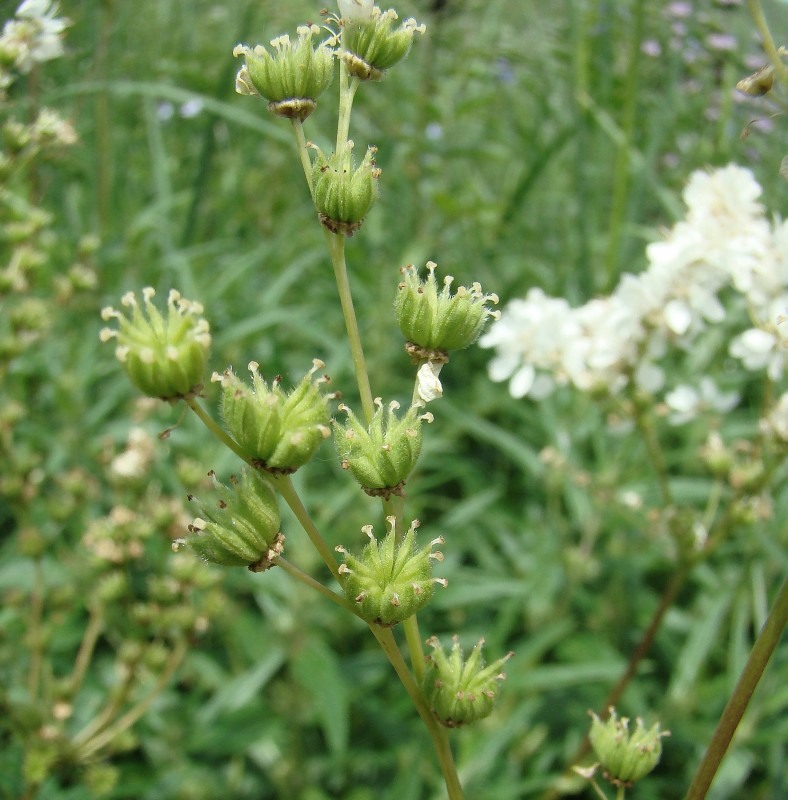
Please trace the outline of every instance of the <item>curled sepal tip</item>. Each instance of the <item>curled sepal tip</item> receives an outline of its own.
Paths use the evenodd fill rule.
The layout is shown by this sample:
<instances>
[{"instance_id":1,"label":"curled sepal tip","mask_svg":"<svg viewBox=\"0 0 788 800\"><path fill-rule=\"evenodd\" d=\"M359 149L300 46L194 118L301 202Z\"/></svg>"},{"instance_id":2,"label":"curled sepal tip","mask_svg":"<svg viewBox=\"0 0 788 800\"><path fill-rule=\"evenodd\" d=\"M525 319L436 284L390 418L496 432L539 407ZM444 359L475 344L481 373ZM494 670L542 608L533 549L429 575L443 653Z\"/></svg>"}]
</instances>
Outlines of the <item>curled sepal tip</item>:
<instances>
[{"instance_id":1,"label":"curled sepal tip","mask_svg":"<svg viewBox=\"0 0 788 800\"><path fill-rule=\"evenodd\" d=\"M451 650L446 653L437 637L432 637L426 641L433 649L433 653L426 658L428 663L423 682L423 689L437 720L446 727L455 728L483 719L492 712L500 683L506 676L500 669L513 654L511 652L486 667L481 653L484 640L479 641L465 659L458 637L454 636Z\"/></svg>"},{"instance_id":2,"label":"curled sepal tip","mask_svg":"<svg viewBox=\"0 0 788 800\"><path fill-rule=\"evenodd\" d=\"M130 314L107 307L101 310L104 321L117 320L118 329L106 327L99 333L103 342L116 338L117 344L115 353L135 387L148 396L171 401L193 397L201 391L211 338L208 322L202 318L203 309L202 304L186 300L174 289L169 292L166 313L162 314L153 302L155 289L148 287L142 290L142 304L138 302L135 293L129 292L122 297L121 304L130 310Z\"/></svg>"},{"instance_id":3,"label":"curled sepal tip","mask_svg":"<svg viewBox=\"0 0 788 800\"><path fill-rule=\"evenodd\" d=\"M251 571L258 572L270 568L283 550L284 538L279 529L280 517L275 493L269 478L252 470L245 469L239 478L233 477L229 486L220 483L213 472L209 473L214 483L216 497L213 503L201 502L192 496L188 499L198 502L200 514L188 527L187 536L174 542L174 550L186 546L206 561L224 566L245 566Z\"/></svg>"},{"instance_id":4,"label":"curled sepal tip","mask_svg":"<svg viewBox=\"0 0 788 800\"><path fill-rule=\"evenodd\" d=\"M280 388L281 376L274 377L269 386L259 373L259 366L255 361L248 364L252 379L251 387L239 378L229 369L222 374L214 374L212 380L220 382L222 387L221 414L226 427L253 466L277 474L290 474L305 464L314 454L322 441L330 435L330 421L329 402L335 395L323 393L322 388L329 380L328 376L313 377L325 367L322 361L315 359L312 368L290 393L286 393Z\"/></svg>"},{"instance_id":5,"label":"curled sepal tip","mask_svg":"<svg viewBox=\"0 0 788 800\"><path fill-rule=\"evenodd\" d=\"M416 548L415 537L418 521L414 519L401 542L397 542L395 517L391 516L386 518L390 531L381 540L375 539L371 524L361 529L371 539L358 557L339 546L335 549L345 557L345 561L339 568L339 579L347 598L355 604L359 616L366 621L384 627L390 627L412 616L428 603L435 591L435 584L446 585L445 579L432 577L432 561L443 561L442 553L431 549L444 541L439 536L422 549Z\"/></svg>"},{"instance_id":6,"label":"curled sepal tip","mask_svg":"<svg viewBox=\"0 0 788 800\"><path fill-rule=\"evenodd\" d=\"M347 422L343 425L335 421L335 443L341 459L341 466L349 471L367 494L387 499L393 495L401 495L406 479L414 468L421 450L422 436L422 421L431 422L433 418L429 412L423 413L420 405L413 405L400 417L396 416L400 404L393 400L385 407L380 398L375 398L377 407L369 426L365 426L346 405L340 403L339 410L347 413Z\"/></svg>"}]
</instances>

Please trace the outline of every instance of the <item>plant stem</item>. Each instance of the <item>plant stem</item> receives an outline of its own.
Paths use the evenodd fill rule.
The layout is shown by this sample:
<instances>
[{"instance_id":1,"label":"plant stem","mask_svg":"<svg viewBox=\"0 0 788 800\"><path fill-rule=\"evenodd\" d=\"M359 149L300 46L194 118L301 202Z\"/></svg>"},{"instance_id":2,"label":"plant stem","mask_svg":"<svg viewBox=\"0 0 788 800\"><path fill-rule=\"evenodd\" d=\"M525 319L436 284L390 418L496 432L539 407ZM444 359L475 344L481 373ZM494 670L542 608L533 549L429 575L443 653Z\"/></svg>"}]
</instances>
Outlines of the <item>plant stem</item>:
<instances>
[{"instance_id":1,"label":"plant stem","mask_svg":"<svg viewBox=\"0 0 788 800\"><path fill-rule=\"evenodd\" d=\"M42 566L40 559L36 558L33 563L34 571L34 584L31 598L30 621L30 645L31 649L30 664L28 676L28 690L31 701L35 700L38 694L43 654L43 642L41 632L41 625L44 603L44 586Z\"/></svg>"},{"instance_id":2,"label":"plant stem","mask_svg":"<svg viewBox=\"0 0 788 800\"><path fill-rule=\"evenodd\" d=\"M99 636L103 627L103 615L95 604L91 604L89 620L84 632L80 647L76 657L73 670L68 682L72 696L78 692L89 666Z\"/></svg>"},{"instance_id":3,"label":"plant stem","mask_svg":"<svg viewBox=\"0 0 788 800\"><path fill-rule=\"evenodd\" d=\"M390 629L382 629L370 624L370 629L388 658L412 700L419 715L425 724L432 739L440 764L447 790L449 800L463 800L464 796L451 749L447 732L437 721L431 711L422 692L410 672L400 652Z\"/></svg>"},{"instance_id":4,"label":"plant stem","mask_svg":"<svg viewBox=\"0 0 788 800\"><path fill-rule=\"evenodd\" d=\"M312 166L303 129L303 123L299 120L293 118L292 124L300 159L312 200L314 201L314 190L312 176Z\"/></svg>"},{"instance_id":5,"label":"plant stem","mask_svg":"<svg viewBox=\"0 0 788 800\"><path fill-rule=\"evenodd\" d=\"M350 120L354 96L360 84L360 79L354 76L349 79L345 62L340 60L339 81L340 94L336 144L336 154L339 155L346 148L349 135Z\"/></svg>"},{"instance_id":6,"label":"plant stem","mask_svg":"<svg viewBox=\"0 0 788 800\"><path fill-rule=\"evenodd\" d=\"M80 749L80 756L82 760L86 759L95 752L109 744L114 738L134 725L147 711L157 697L169 682L185 656L188 649L188 641L184 638L179 641L170 654L163 670L150 692L146 696L130 709L113 724L86 742Z\"/></svg>"},{"instance_id":7,"label":"plant stem","mask_svg":"<svg viewBox=\"0 0 788 800\"><path fill-rule=\"evenodd\" d=\"M720 720L686 795L685 800L704 800L708 791L756 687L779 641L788 619L788 581L784 581L777 599L754 645L737 684L722 713Z\"/></svg>"},{"instance_id":8,"label":"plant stem","mask_svg":"<svg viewBox=\"0 0 788 800\"><path fill-rule=\"evenodd\" d=\"M633 397L635 423L643 438L646 445L650 460L654 469L662 497L663 505L667 507L673 504L672 494L669 486L667 469L658 438L656 434L653 420L643 408L637 397Z\"/></svg>"},{"instance_id":9,"label":"plant stem","mask_svg":"<svg viewBox=\"0 0 788 800\"><path fill-rule=\"evenodd\" d=\"M357 616L356 608L343 597L337 594L308 574L304 572L282 557L277 557L275 563L292 577L320 593L336 604Z\"/></svg>"},{"instance_id":10,"label":"plant stem","mask_svg":"<svg viewBox=\"0 0 788 800\"><path fill-rule=\"evenodd\" d=\"M345 237L341 234L335 234L325 231L326 238L341 304L361 402L365 419L368 425L374 414L374 403L361 340L360 333L351 294L345 258Z\"/></svg>"},{"instance_id":11,"label":"plant stem","mask_svg":"<svg viewBox=\"0 0 788 800\"><path fill-rule=\"evenodd\" d=\"M784 64L778 52L763 12L760 0L748 0L747 5L762 40L763 47L771 62L775 69L776 74L780 83L784 84L788 82L788 70Z\"/></svg>"},{"instance_id":12,"label":"plant stem","mask_svg":"<svg viewBox=\"0 0 788 800\"><path fill-rule=\"evenodd\" d=\"M189 407L197 416L214 436L240 458L247 463L251 463L249 459L240 447L216 422L200 405L193 396L185 400Z\"/></svg>"},{"instance_id":13,"label":"plant stem","mask_svg":"<svg viewBox=\"0 0 788 800\"><path fill-rule=\"evenodd\" d=\"M330 548L321 535L302 502L289 476L276 476L275 481L278 490L310 539L312 543L335 578L339 578L338 564Z\"/></svg>"}]
</instances>

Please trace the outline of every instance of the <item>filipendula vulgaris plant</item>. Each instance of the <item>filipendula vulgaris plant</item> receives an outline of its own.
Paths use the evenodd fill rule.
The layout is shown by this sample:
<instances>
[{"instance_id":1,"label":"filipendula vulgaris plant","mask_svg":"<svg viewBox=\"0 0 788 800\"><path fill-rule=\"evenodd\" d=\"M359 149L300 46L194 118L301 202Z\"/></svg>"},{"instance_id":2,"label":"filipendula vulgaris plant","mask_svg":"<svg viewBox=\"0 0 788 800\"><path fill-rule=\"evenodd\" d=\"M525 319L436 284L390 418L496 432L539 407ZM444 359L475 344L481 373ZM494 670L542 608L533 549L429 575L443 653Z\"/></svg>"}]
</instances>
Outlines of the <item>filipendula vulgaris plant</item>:
<instances>
[{"instance_id":1,"label":"filipendula vulgaris plant","mask_svg":"<svg viewBox=\"0 0 788 800\"><path fill-rule=\"evenodd\" d=\"M464 797L446 731L482 718L491 713L508 655L485 668L479 642L466 659L457 644L447 658L430 637L435 653L427 659L416 617L446 580L432 572L444 556L433 548L444 540L433 535L427 544L417 542L418 521L406 517L404 488L417 466L426 425L434 416L424 408L443 394L439 374L452 352L470 346L490 319L498 297L484 293L478 283L452 291L453 278L446 276L439 287L432 261L424 278L414 266L404 267L400 284L393 272L392 301L414 374L408 407L373 395L351 293L345 254L346 240L358 232L376 203L381 175L374 146L368 144L360 161L354 160L354 145L349 136L353 99L360 86L381 81L406 55L425 27L411 18L399 23L395 10L382 10L366 0L340 0L338 14L329 14L325 30L313 25L298 28L296 41L285 35L272 39L270 47L238 45L233 54L244 59L235 81L238 93L267 100L267 110L290 124L318 222L322 227L336 281L356 378L358 398L338 405L346 421L333 420L333 441L342 466L381 507L387 530L377 539L371 523L362 529L369 541L363 549L337 547L344 560L339 564L289 477L308 463L331 432L333 403L339 394L327 392L320 360L292 390L284 391L280 377L265 381L260 364L250 362L251 385L240 379L231 368L212 376L221 389L220 425L201 403L211 335L200 304L171 293L166 316L154 310L152 289L143 293L144 310L130 293L123 301L128 312L105 310L104 318L119 325L102 333L102 340L117 339L117 355L135 386L149 396L186 404L247 466L227 486L216 480L217 500L200 498L200 513L175 546L190 549L204 560L223 566L244 566L255 572L279 567L365 622L388 658L433 740L450 800ZM298 570L285 558L277 498L289 506L336 581L335 589ZM304 128L332 83L339 86L339 111L334 152L326 153L306 140ZM395 634L396 625L404 631L410 663L403 658Z\"/></svg>"}]
</instances>

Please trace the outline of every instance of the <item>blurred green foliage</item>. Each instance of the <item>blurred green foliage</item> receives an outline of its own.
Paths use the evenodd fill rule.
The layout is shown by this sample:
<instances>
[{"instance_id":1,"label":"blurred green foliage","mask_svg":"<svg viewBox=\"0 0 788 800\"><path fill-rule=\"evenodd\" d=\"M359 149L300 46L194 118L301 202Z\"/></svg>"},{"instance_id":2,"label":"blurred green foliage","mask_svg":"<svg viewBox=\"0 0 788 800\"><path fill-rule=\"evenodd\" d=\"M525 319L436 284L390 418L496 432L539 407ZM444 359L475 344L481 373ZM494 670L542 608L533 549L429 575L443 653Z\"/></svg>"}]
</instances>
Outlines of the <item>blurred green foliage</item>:
<instances>
[{"instance_id":1,"label":"blurred green foliage","mask_svg":"<svg viewBox=\"0 0 788 800\"><path fill-rule=\"evenodd\" d=\"M163 502L198 490L208 468L226 477L239 465L188 418L167 406L142 409L98 335L100 307L145 284L203 301L214 335L214 369L258 361L264 374L299 377L318 356L349 399L355 386L331 271L287 126L233 91L235 43L262 43L308 19L318 21L318 7L306 0L62 1L62 12L72 19L66 55L14 84L3 113L23 117L47 105L73 120L79 143L16 177L52 216L43 261L28 292L47 307L47 329L4 366L2 381L3 482L0 497L0 677L0 798L21 798L21 744L51 708L36 707L25 731L16 722L32 653L30 613L38 594L24 534L32 531L40 543L48 682L69 672L87 624L94 579L82 534L121 505L158 511L146 560L129 572L139 593L162 568L177 511ZM572 0L553 3L409 0L396 7L429 26L406 62L378 85L361 87L356 103L351 138L379 146L382 195L364 229L347 244L353 286L375 393L407 401L408 367L392 311L400 265L433 259L460 282L478 281L506 301L535 285L578 302L611 288L621 272L643 265L643 245L680 214L679 190L692 169L735 161L755 170L768 208L779 209L787 190L777 171L784 149L774 120L739 138L749 120L767 114L755 101L735 99L731 88L762 59L744 8L730 3L690 3L687 17L668 2ZM586 398L563 394L538 405L513 399L486 378L487 352L472 350L454 355L408 496L409 512L447 542L441 573L451 582L421 616L423 635L459 633L468 647L484 634L490 659L514 649L499 705L491 718L455 737L467 797L482 800L536 797L555 784L588 729L587 708L598 708L624 668L676 567L668 538L648 520L659 499L638 438L611 438L601 411ZM175 678L151 706L126 746L111 754L112 781L99 768L54 774L39 789L40 800L95 797L165 800L274 799L419 800L444 796L429 746L402 688L363 626L275 570L261 575L224 570L209 630L193 642ZM621 704L622 714L649 713L671 731L660 767L635 793L641 799L681 797L767 611L770 590L785 571L788 492L783 485L769 521L738 530L686 583ZM713 790L714 799L784 797L788 653L781 651L767 672ZM361 543L360 525L380 521L380 507L343 476L329 446L296 479L330 545ZM689 506L702 508L712 484L695 453L706 432L692 426L668 433L675 494ZM90 718L119 680L109 665L130 632L122 614L99 642L96 659L74 701L78 723ZM153 436L175 425L168 440L157 443L141 486L120 488L107 477L134 424ZM87 255L97 283L66 297L56 288L88 237L99 242ZM303 569L327 577L292 519L283 519L291 559ZM336 112L325 98L306 134L327 147ZM775 31L788 29L788 6L775 0L765 6ZM746 408L724 421L730 431L752 432ZM642 494L645 511L618 502L623 489ZM554 447L563 459L549 466L539 454ZM0 313L20 300L1 296ZM587 791L572 778L567 791Z\"/></svg>"}]
</instances>

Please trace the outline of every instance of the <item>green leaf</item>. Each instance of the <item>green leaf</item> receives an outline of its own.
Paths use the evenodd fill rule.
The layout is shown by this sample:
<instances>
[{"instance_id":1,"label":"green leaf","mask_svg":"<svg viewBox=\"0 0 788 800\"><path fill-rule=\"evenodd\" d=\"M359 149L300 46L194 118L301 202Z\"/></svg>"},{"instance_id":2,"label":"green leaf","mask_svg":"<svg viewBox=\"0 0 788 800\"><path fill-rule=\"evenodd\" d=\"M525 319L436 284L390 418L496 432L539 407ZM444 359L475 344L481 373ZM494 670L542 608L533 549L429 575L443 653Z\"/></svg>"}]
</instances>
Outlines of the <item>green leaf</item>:
<instances>
[{"instance_id":1,"label":"green leaf","mask_svg":"<svg viewBox=\"0 0 788 800\"><path fill-rule=\"evenodd\" d=\"M330 750L334 755L341 756L347 751L349 734L347 685L336 656L322 639L310 638L293 655L291 661L292 674L312 703Z\"/></svg>"}]
</instances>

